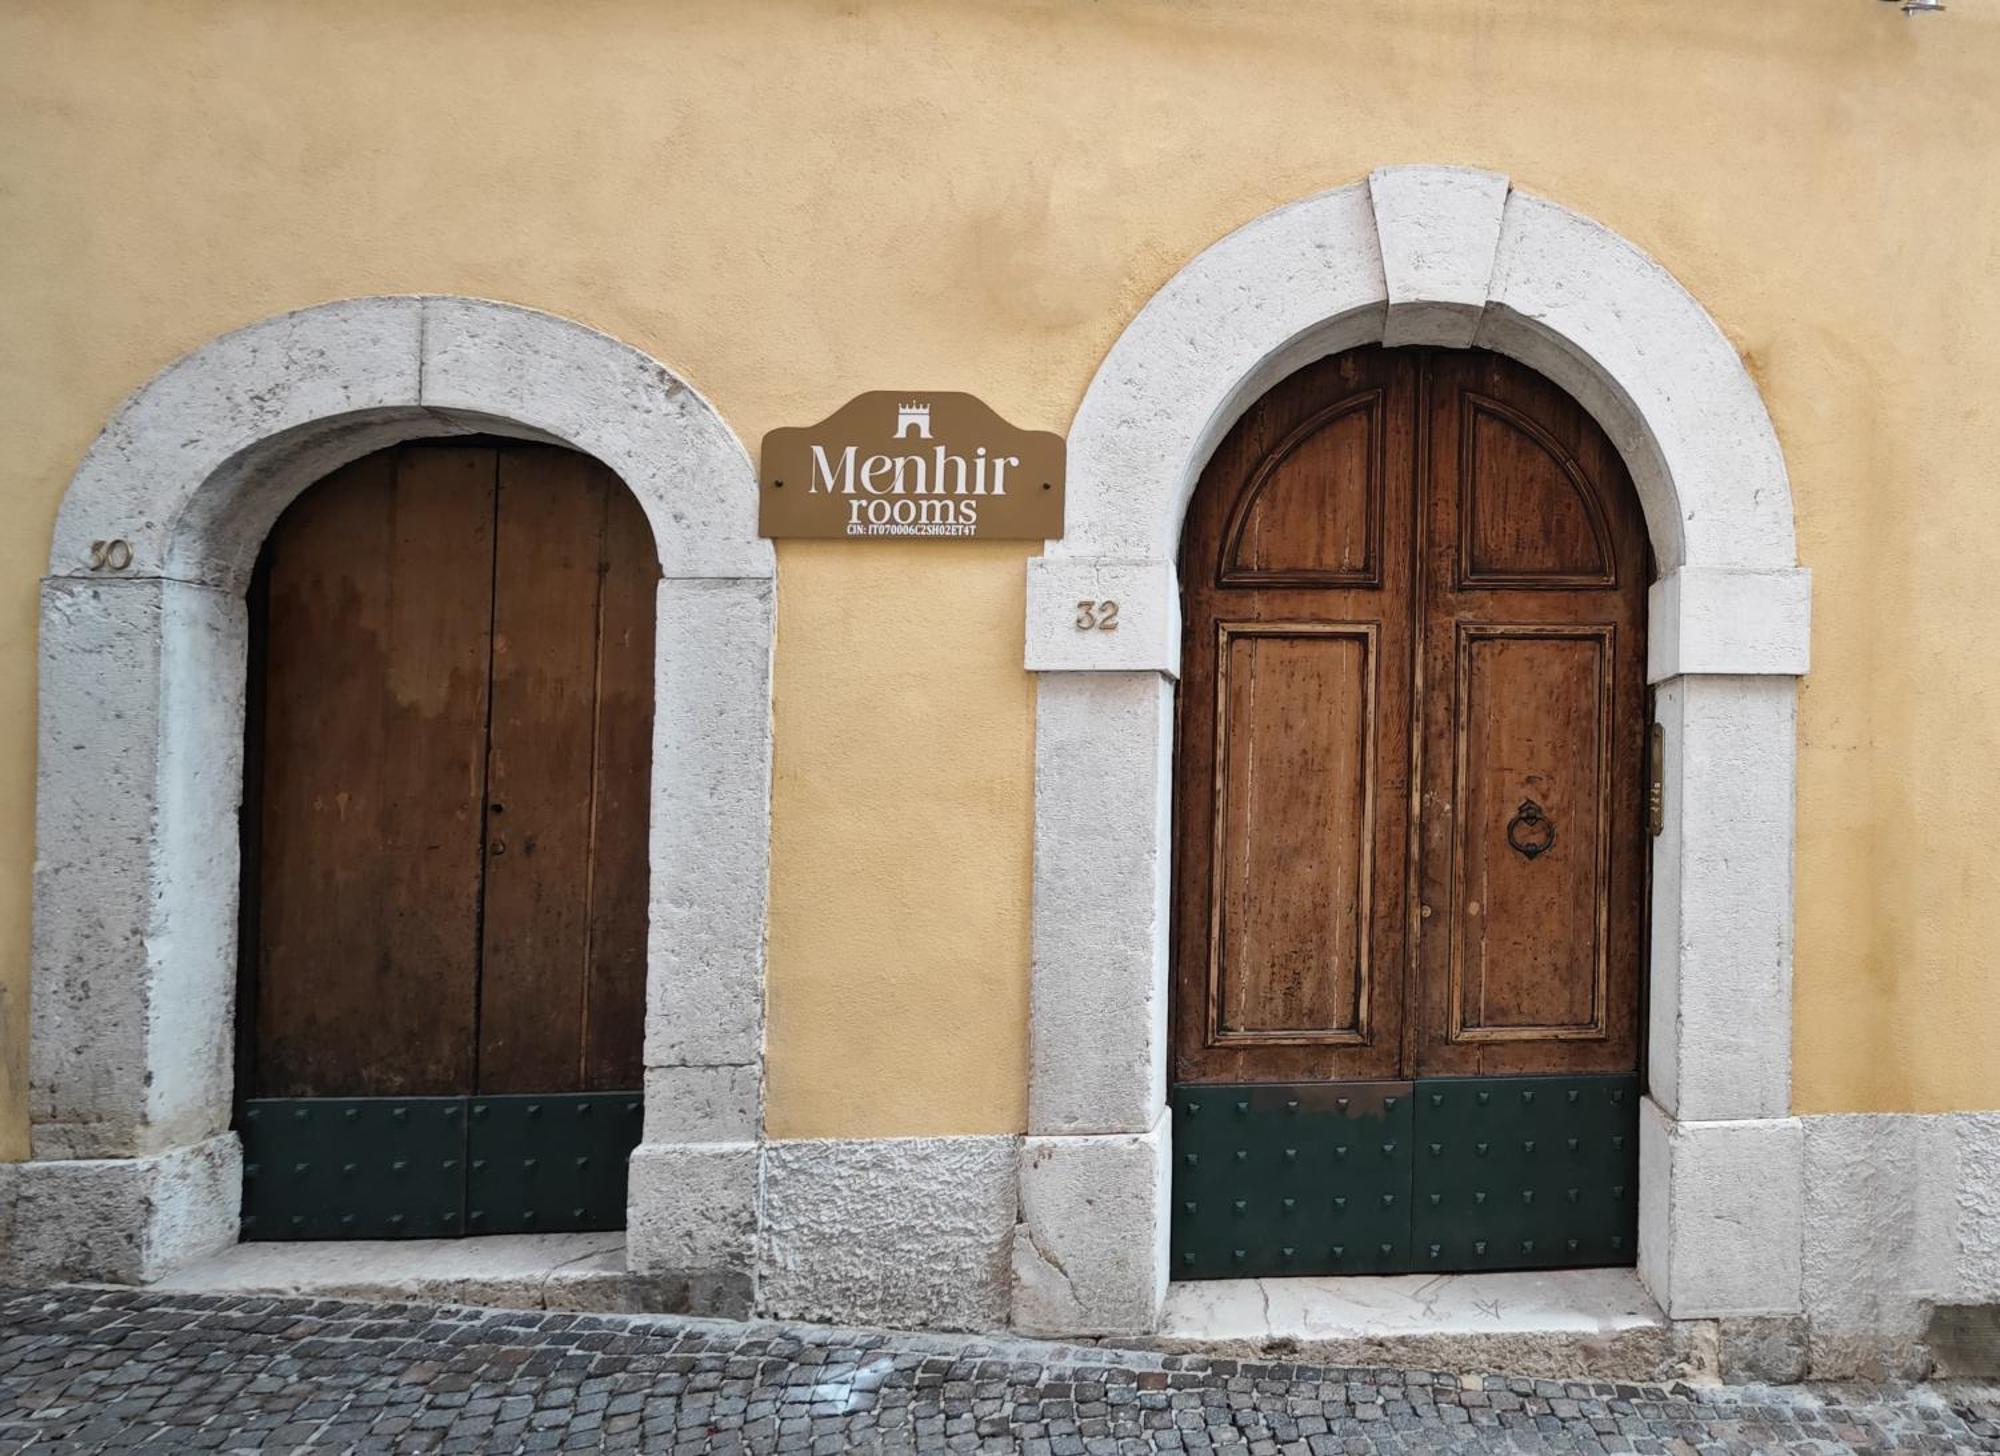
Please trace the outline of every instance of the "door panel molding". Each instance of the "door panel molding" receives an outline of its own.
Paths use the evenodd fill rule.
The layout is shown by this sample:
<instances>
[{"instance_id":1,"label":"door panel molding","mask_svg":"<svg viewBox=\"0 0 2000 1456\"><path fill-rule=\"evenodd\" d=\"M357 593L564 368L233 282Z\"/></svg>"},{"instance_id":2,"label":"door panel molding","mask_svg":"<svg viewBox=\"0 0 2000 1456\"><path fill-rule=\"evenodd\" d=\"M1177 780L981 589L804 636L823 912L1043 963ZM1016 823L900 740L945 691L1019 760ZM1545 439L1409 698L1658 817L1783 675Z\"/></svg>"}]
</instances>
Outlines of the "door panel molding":
<instances>
[{"instance_id":1,"label":"door panel molding","mask_svg":"<svg viewBox=\"0 0 2000 1456\"><path fill-rule=\"evenodd\" d=\"M1615 587L1618 583L1618 563L1598 495L1598 485L1588 478L1575 457L1538 423L1517 408L1472 390L1460 395L1467 425L1461 428L1458 510L1459 536L1456 583L1459 589L1492 588L1556 590ZM1533 443L1555 467L1575 509L1581 513L1596 556L1595 567L1482 566L1482 544L1478 527L1485 502L1480 488L1483 477L1480 467L1481 423L1494 420ZM1535 509L1523 501L1511 515L1546 521L1553 512Z\"/></svg>"},{"instance_id":2,"label":"door panel molding","mask_svg":"<svg viewBox=\"0 0 2000 1456\"><path fill-rule=\"evenodd\" d=\"M1372 897L1378 769L1377 685L1380 673L1379 626L1372 622L1218 621L1216 625L1215 764L1213 783L1212 887L1209 899L1206 1045L1213 1047L1294 1046L1368 1046L1373 1039L1372 1008L1376 979L1371 957ZM1230 729L1233 687L1241 685L1242 673L1231 671L1234 644L1266 640L1360 643L1360 660L1352 675L1359 689L1358 733L1353 748L1351 801L1360 809L1351 819L1351 875L1338 876L1350 885L1351 909L1342 916L1337 950L1346 950L1347 981L1352 982L1352 1015L1347 1025L1269 1029L1226 1026L1223 1018L1229 999L1232 889L1248 875L1238 868L1242 858L1229 852L1236 823L1229 790L1237 768ZM1283 892L1271 891L1271 898L1295 899L1289 884ZM1341 897L1342 885L1328 884L1327 891ZM1238 905L1237 918L1249 916L1248 905ZM1309 786L1294 782L1293 789L1304 793ZM1335 814L1328 828L1344 822ZM1255 674L1255 662L1243 666Z\"/></svg>"},{"instance_id":3,"label":"door panel molding","mask_svg":"<svg viewBox=\"0 0 2000 1456\"><path fill-rule=\"evenodd\" d=\"M1332 403L1301 422L1265 454L1240 494L1224 532L1224 544L1218 558L1217 585L1224 587L1327 586L1380 587L1382 583L1381 543L1386 469L1386 427L1383 419L1384 391L1374 388ZM1323 475L1296 483L1279 480L1284 468L1306 445L1357 414L1362 418L1367 469L1358 485L1362 519L1362 560L1351 567L1322 565L1256 566L1243 564L1244 537L1250 522L1268 509L1275 514L1278 502L1267 498L1288 491L1307 496L1300 524L1337 516L1339 503L1311 498L1324 480Z\"/></svg>"},{"instance_id":4,"label":"door panel molding","mask_svg":"<svg viewBox=\"0 0 2000 1456\"><path fill-rule=\"evenodd\" d=\"M1454 748L1452 862L1446 919L1450 937L1447 1040L1460 1043L1560 1040L1603 1041L1607 1035L1606 1015L1610 977L1611 849L1613 840L1614 676L1616 624L1586 625L1511 624L1461 621L1456 624L1456 730ZM1472 906L1493 902L1490 890L1475 899L1469 886L1468 858L1475 835L1507 844L1511 820L1480 825L1473 801L1474 676L1480 644L1571 642L1593 645L1594 715L1586 743L1597 768L1590 776L1594 802L1584 808L1589 837L1590 1015L1576 1022L1490 1024L1469 1019L1468 920L1483 913ZM1558 813L1534 799L1556 823L1552 845L1565 859L1574 854L1574 795L1554 801ZM1562 861L1538 852L1525 871L1546 874ZM1504 812L1515 795L1503 792L1497 807Z\"/></svg>"}]
</instances>

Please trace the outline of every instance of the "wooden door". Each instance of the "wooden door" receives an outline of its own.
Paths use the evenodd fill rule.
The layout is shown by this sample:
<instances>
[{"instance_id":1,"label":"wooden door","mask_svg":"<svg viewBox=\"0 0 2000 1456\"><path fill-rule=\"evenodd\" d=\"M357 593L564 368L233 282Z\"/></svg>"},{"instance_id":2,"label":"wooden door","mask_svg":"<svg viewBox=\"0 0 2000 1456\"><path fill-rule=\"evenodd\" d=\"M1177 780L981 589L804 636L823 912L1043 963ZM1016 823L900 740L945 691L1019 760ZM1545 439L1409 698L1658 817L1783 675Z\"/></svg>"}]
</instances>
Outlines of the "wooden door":
<instances>
[{"instance_id":1,"label":"wooden door","mask_svg":"<svg viewBox=\"0 0 2000 1456\"><path fill-rule=\"evenodd\" d=\"M1630 1262L1644 893L1645 597L1651 569L1642 515L1619 455L1584 410L1532 370L1488 352L1369 348L1323 360L1284 380L1248 411L1217 448L1191 501L1181 553L1184 629L1177 765L1173 1035L1177 1265L1185 1274L1346 1272Z\"/></svg>"},{"instance_id":2,"label":"wooden door","mask_svg":"<svg viewBox=\"0 0 2000 1456\"><path fill-rule=\"evenodd\" d=\"M641 1086L654 603L659 572L647 522L625 487L596 461L548 446L478 441L411 444L360 459L304 493L272 530L251 593L253 660L247 784L241 1095L250 1098L350 1098L607 1091Z\"/></svg>"}]
</instances>

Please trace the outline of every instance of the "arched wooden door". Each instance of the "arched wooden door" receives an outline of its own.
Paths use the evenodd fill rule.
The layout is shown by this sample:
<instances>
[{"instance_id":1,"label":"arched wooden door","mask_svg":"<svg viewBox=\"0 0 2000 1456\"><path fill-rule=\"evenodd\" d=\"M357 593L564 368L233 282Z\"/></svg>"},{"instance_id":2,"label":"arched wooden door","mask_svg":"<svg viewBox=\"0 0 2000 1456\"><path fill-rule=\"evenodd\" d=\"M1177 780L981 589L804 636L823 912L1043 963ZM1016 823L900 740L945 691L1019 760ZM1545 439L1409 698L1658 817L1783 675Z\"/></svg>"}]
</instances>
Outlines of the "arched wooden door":
<instances>
[{"instance_id":1,"label":"arched wooden door","mask_svg":"<svg viewBox=\"0 0 2000 1456\"><path fill-rule=\"evenodd\" d=\"M1365 348L1316 363L1275 386L1233 429L1210 461L1190 506L1181 558L1185 627L1176 794L1174 1269L1180 1277L1520 1268L1633 1262L1635 1250L1637 1065L1646 849L1645 599L1651 568L1642 514L1619 455L1579 405L1529 369L1489 352Z\"/></svg>"},{"instance_id":2,"label":"arched wooden door","mask_svg":"<svg viewBox=\"0 0 2000 1456\"><path fill-rule=\"evenodd\" d=\"M252 584L238 1089L246 1159L245 1238L373 1238L623 1227L626 1157L639 1135L648 866L647 835L657 557L640 507L608 469L572 451L516 442L466 440L405 445L354 462L303 494L272 530Z\"/></svg>"}]
</instances>

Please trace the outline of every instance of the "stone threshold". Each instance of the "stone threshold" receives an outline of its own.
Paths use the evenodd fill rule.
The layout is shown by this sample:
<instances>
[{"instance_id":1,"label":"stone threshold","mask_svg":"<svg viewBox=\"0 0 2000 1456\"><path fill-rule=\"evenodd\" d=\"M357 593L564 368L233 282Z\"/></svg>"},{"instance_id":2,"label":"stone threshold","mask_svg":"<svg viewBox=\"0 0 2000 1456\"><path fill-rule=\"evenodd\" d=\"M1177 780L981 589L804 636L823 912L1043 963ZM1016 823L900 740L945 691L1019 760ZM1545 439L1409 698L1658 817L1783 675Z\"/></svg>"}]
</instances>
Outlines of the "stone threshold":
<instances>
[{"instance_id":1,"label":"stone threshold","mask_svg":"<svg viewBox=\"0 0 2000 1456\"><path fill-rule=\"evenodd\" d=\"M1513 1273L1261 1279L1171 1283L1157 1333L1145 1339L1116 1341L1146 1348L1269 1361L1296 1361L1345 1366L1382 1366L1456 1372L1503 1371L1520 1375L1652 1382L1668 1380L1709 1381L1716 1379L1712 1332L1700 1325L1675 1327L1628 1268Z\"/></svg>"},{"instance_id":2,"label":"stone threshold","mask_svg":"<svg viewBox=\"0 0 2000 1456\"><path fill-rule=\"evenodd\" d=\"M481 1236L459 1239L241 1243L173 1271L147 1287L153 1291L226 1295L270 1295L386 1302L418 1302L513 1309L641 1313L638 1285L626 1272L624 1231L589 1233Z\"/></svg>"}]
</instances>

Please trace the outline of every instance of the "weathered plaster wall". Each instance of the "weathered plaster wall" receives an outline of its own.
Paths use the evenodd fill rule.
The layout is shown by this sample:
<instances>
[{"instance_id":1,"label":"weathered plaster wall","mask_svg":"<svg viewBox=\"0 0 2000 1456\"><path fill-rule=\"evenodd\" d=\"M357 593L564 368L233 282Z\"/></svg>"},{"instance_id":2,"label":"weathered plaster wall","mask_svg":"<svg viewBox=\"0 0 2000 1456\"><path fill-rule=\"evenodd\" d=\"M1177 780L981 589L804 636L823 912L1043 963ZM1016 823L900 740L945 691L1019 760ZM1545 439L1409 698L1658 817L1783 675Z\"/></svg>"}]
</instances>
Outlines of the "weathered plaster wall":
<instances>
[{"instance_id":1,"label":"weathered plaster wall","mask_svg":"<svg viewBox=\"0 0 2000 1456\"><path fill-rule=\"evenodd\" d=\"M1063 430L1103 352L1145 298L1204 244L1274 205L1406 160L1481 164L1594 217L1658 256L1730 332L1763 389L1791 466L1802 558L1817 580L1812 669L1801 703L1795 1102L1798 1111L1914 1111L2000 1107L2000 980L1988 968L2000 923L2000 671L1982 655L2000 503L1990 488L2000 429L1989 382L2000 373L2000 194L1988 176L2000 143L2000 9L1971 2L1917 24L1873 0L1774 0L1752 7L1435 0L1381 8L1106 0L1102 3L649 5L640 0L412 6L381 0L275 7L244 0L15 0L0 16L0 308L10 322L0 393L0 935L0 1155L21 1153L36 591L59 494L92 437L126 394L175 356L245 321L333 297L428 290L509 298L598 325L683 371L752 446L767 427L817 418L862 388L969 388L1023 425ZM863 1137L1018 1131L1024 1118L1031 690L1019 658L1022 548L819 547L781 546L770 943L770 1129L781 1136Z\"/></svg>"}]
</instances>

